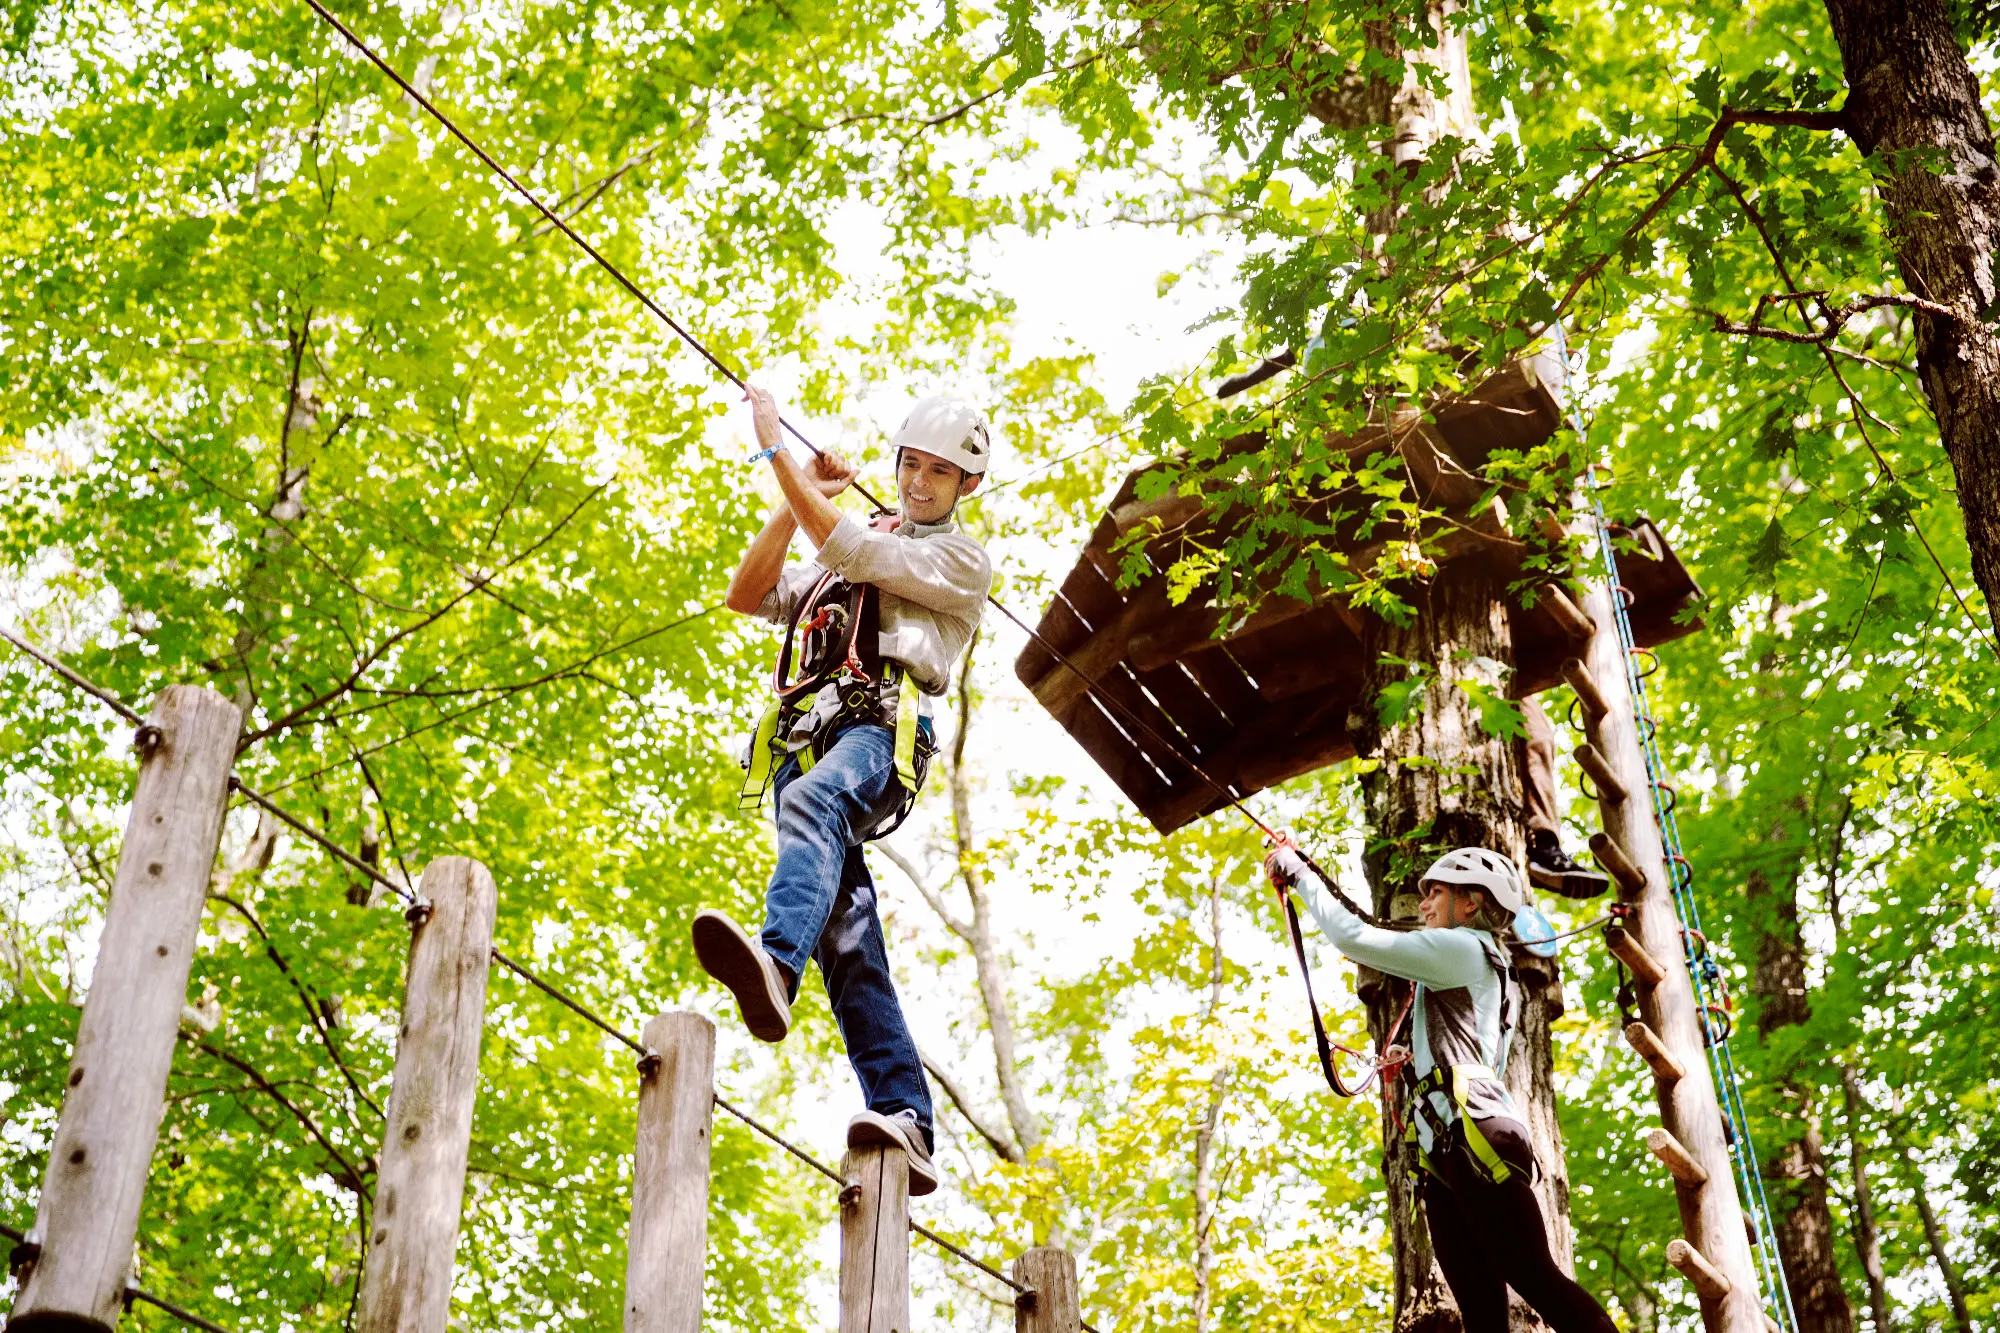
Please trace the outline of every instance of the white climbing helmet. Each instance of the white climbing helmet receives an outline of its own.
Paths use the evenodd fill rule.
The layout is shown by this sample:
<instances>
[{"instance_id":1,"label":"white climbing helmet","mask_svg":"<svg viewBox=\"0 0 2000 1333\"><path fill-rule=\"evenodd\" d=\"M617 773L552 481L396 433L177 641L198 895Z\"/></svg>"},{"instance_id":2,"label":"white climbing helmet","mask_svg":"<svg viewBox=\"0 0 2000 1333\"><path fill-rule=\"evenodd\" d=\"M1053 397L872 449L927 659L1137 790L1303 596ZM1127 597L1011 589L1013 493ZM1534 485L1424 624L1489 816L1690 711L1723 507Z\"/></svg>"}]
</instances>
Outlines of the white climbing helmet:
<instances>
[{"instance_id":1,"label":"white climbing helmet","mask_svg":"<svg viewBox=\"0 0 2000 1333\"><path fill-rule=\"evenodd\" d=\"M988 471L992 450L989 425L981 412L963 401L941 396L933 396L917 400L890 440L892 453L898 456L903 448L912 448L948 459L969 474L984 474Z\"/></svg>"},{"instance_id":2,"label":"white climbing helmet","mask_svg":"<svg viewBox=\"0 0 2000 1333\"><path fill-rule=\"evenodd\" d=\"M1423 874L1420 881L1432 881L1480 888L1487 891L1501 910L1511 915L1528 905L1514 866L1508 859L1488 849L1477 847L1463 847L1449 852L1438 858Z\"/></svg>"}]
</instances>

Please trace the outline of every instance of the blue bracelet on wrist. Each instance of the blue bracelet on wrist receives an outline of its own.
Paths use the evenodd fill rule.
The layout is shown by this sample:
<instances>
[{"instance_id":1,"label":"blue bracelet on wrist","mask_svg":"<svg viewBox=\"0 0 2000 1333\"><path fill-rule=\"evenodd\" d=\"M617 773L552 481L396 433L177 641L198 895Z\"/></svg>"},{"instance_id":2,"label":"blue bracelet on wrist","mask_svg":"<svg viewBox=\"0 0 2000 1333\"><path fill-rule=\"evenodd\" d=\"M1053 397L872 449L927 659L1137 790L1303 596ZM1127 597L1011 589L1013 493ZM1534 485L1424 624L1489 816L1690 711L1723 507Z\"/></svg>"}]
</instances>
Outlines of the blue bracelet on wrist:
<instances>
[{"instance_id":1,"label":"blue bracelet on wrist","mask_svg":"<svg viewBox=\"0 0 2000 1333\"><path fill-rule=\"evenodd\" d=\"M774 446L751 454L746 461L747 464L752 465L775 456L778 451L778 447Z\"/></svg>"}]
</instances>

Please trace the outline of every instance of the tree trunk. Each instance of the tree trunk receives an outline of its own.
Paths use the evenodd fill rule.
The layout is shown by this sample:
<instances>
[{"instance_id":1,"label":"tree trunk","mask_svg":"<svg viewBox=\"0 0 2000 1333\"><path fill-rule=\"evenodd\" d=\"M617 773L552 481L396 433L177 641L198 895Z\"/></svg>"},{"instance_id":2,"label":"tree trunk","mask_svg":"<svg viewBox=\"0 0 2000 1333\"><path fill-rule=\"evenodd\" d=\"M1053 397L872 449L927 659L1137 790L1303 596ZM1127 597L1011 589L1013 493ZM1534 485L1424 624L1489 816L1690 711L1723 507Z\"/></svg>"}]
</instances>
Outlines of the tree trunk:
<instances>
[{"instance_id":1,"label":"tree trunk","mask_svg":"<svg viewBox=\"0 0 2000 1333\"><path fill-rule=\"evenodd\" d=\"M1889 1333L1891 1326L1886 1281L1867 1168L1863 1101L1857 1076L1852 1066L1842 1066L1842 1079L1847 1119L1854 1201L1853 1212L1854 1244L1868 1284L1873 1333Z\"/></svg>"},{"instance_id":2,"label":"tree trunk","mask_svg":"<svg viewBox=\"0 0 2000 1333\"><path fill-rule=\"evenodd\" d=\"M1193 1307L1193 1333L1209 1333L1214 1262L1214 1163L1216 1138L1234 1063L1225 1060L1212 1071L1206 1115L1196 1134L1193 1189L1195 1252ZM1206 1028L1213 1022L1224 993L1225 971L1222 944L1222 878L1213 874L1208 884L1211 932L1210 991L1202 1025Z\"/></svg>"},{"instance_id":3,"label":"tree trunk","mask_svg":"<svg viewBox=\"0 0 2000 1333\"><path fill-rule=\"evenodd\" d=\"M1853 1333L1853 1312L1840 1279L1834 1248L1834 1227L1828 1204L1823 1150L1811 1082L1797 1069L1772 1070L1785 1130L1782 1141L1767 1151L1763 1170L1772 1187L1777 1245L1800 1327L1807 1333ZM1806 1022L1810 1016L1805 954L1800 935L1795 881L1779 891L1760 870L1747 877L1746 894L1757 939L1753 991L1758 1001L1757 1024L1760 1037Z\"/></svg>"},{"instance_id":4,"label":"tree trunk","mask_svg":"<svg viewBox=\"0 0 2000 1333\"><path fill-rule=\"evenodd\" d=\"M1504 697L1513 651L1505 588L1474 562L1460 562L1411 595L1416 618L1403 627L1370 618L1363 637L1367 669L1363 700L1380 700L1383 688L1420 675L1405 715L1385 727L1371 702L1351 721L1367 763L1361 775L1370 851L1363 858L1378 916L1414 922L1419 875L1436 855L1457 846L1485 846L1521 864L1525 849L1523 778L1512 741L1482 730L1479 710L1460 682L1474 681ZM1545 1174L1537 1186L1557 1261L1569 1268L1572 1255L1566 1166L1553 1096L1550 1027L1563 1008L1555 962L1518 955L1524 1002L1509 1061L1507 1084L1530 1130ZM1416 1171L1392 1141L1384 1153L1396 1263L1395 1329L1402 1333L1458 1330L1460 1318L1433 1260L1428 1234L1415 1199ZM1376 976L1364 978L1362 993L1379 1046L1404 992ZM1530 1328L1533 1317L1516 1301L1513 1327Z\"/></svg>"},{"instance_id":5,"label":"tree trunk","mask_svg":"<svg viewBox=\"0 0 2000 1333\"><path fill-rule=\"evenodd\" d=\"M1961 49L1944 0L1827 0L1826 7L1847 75L1846 127L1862 151L1873 158L1903 280L1912 294L1952 308L1950 317L1918 312L1914 315L1919 372L1954 469L1973 571L1991 612L2000 609L2000 339L1985 318L1997 296L1992 254L2000 229L2000 172L1977 81Z\"/></svg>"}]
</instances>

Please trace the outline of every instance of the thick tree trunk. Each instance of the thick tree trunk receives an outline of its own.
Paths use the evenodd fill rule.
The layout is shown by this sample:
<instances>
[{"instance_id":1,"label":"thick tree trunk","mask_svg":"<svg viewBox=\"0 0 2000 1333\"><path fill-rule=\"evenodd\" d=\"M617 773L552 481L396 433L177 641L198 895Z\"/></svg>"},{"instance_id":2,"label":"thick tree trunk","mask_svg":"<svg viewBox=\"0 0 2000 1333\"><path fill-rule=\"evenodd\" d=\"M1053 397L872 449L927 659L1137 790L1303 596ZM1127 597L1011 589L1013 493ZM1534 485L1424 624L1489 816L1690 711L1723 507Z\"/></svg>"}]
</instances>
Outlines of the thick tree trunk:
<instances>
[{"instance_id":1,"label":"thick tree trunk","mask_svg":"<svg viewBox=\"0 0 2000 1333\"><path fill-rule=\"evenodd\" d=\"M1419 672L1422 680L1403 719L1384 729L1370 703L1354 722L1368 762L1361 776L1371 850L1364 859L1378 916L1415 921L1418 878L1433 857L1457 846L1484 845L1520 863L1526 850L1522 777L1513 743L1482 730L1479 711L1460 681L1476 681L1504 697L1513 651L1505 588L1470 561L1444 570L1429 587L1411 592L1416 618L1406 627L1371 620L1363 637L1369 666L1364 701ZM1560 979L1552 961L1521 956L1524 1007L1512 1048L1506 1082L1532 1133L1545 1174L1538 1187L1555 1255L1566 1268L1572 1263L1567 1172L1553 1094L1550 1027L1562 1010ZM1415 1171L1392 1141L1383 1154L1396 1259L1396 1329L1401 1333L1458 1330L1459 1316L1433 1260L1430 1242L1415 1197ZM1373 978L1362 987L1378 1043L1404 992L1400 985ZM1516 1302L1514 1327L1532 1327L1533 1318Z\"/></svg>"},{"instance_id":2,"label":"thick tree trunk","mask_svg":"<svg viewBox=\"0 0 2000 1333\"><path fill-rule=\"evenodd\" d=\"M1764 1168L1774 1196L1776 1240L1802 1333L1853 1333L1852 1310L1840 1278L1834 1246L1834 1227L1828 1203L1823 1149L1810 1081L1799 1070L1777 1070L1775 1091L1783 1106L1780 1121L1786 1128L1781 1141L1767 1151ZM1765 873L1752 871L1746 886L1758 945L1752 986L1758 1002L1757 1025L1760 1037L1806 1022L1810 1016L1805 954L1800 935L1795 883L1781 890L1773 886Z\"/></svg>"},{"instance_id":3,"label":"thick tree trunk","mask_svg":"<svg viewBox=\"0 0 2000 1333\"><path fill-rule=\"evenodd\" d=\"M1846 106L1847 128L1861 150L1885 170L1878 186L1888 215L1902 276L1911 294L1952 308L1952 316L1915 314L1918 366L1956 481L1974 573L1990 608L2000 608L2000 339L1985 317L1997 296L1992 252L2000 233L2000 175L1977 81L1960 47L1944 0L1827 0L1826 7L1842 55L1849 88Z\"/></svg>"}]
</instances>

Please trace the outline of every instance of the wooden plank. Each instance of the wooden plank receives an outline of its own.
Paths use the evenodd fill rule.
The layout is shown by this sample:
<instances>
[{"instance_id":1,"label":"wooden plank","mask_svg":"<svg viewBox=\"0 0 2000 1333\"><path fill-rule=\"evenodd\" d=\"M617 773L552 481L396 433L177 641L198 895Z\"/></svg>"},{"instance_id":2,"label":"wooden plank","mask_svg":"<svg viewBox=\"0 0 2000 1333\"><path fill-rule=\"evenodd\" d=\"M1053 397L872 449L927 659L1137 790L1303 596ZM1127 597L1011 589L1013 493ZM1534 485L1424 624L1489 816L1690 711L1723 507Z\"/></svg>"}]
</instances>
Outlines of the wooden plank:
<instances>
[{"instance_id":1,"label":"wooden plank","mask_svg":"<svg viewBox=\"0 0 2000 1333\"><path fill-rule=\"evenodd\" d=\"M1154 697L1183 734L1193 742L1197 756L1204 756L1223 745L1233 732L1233 726L1217 704L1193 679L1182 664L1178 662L1157 670L1136 673L1139 684Z\"/></svg>"},{"instance_id":2,"label":"wooden plank","mask_svg":"<svg viewBox=\"0 0 2000 1333\"><path fill-rule=\"evenodd\" d=\"M1624 784L1613 770L1604 755L1588 742L1575 748L1574 756L1579 765L1597 787L1600 801L1622 802L1628 799L1629 794Z\"/></svg>"},{"instance_id":3,"label":"wooden plank","mask_svg":"<svg viewBox=\"0 0 2000 1333\"><path fill-rule=\"evenodd\" d=\"M1075 648L1065 650L1069 662L1058 661L1031 687L1038 701L1059 720L1067 715L1075 700L1092 688L1092 682L1103 683L1118 673L1134 627L1167 605L1168 584L1161 575L1140 588L1130 602L1117 605ZM1090 578L1102 586L1102 581L1092 569ZM1088 566L1079 566L1080 573Z\"/></svg>"},{"instance_id":4,"label":"wooden plank","mask_svg":"<svg viewBox=\"0 0 2000 1333\"><path fill-rule=\"evenodd\" d=\"M1172 789L1096 698L1082 700L1067 724L1067 729L1080 746L1142 810L1148 810L1167 798Z\"/></svg>"},{"instance_id":5,"label":"wooden plank","mask_svg":"<svg viewBox=\"0 0 2000 1333\"><path fill-rule=\"evenodd\" d=\"M1609 712L1609 706L1595 679L1580 658L1568 658L1561 664L1561 676L1576 694L1591 727L1595 728Z\"/></svg>"},{"instance_id":6,"label":"wooden plank","mask_svg":"<svg viewBox=\"0 0 2000 1333\"><path fill-rule=\"evenodd\" d=\"M1074 1257L1066 1251L1052 1247L1035 1247L1025 1252L1011 1264L1013 1278L1032 1289L1032 1296L1016 1295L1016 1333L1081 1333L1082 1325L1077 1268Z\"/></svg>"},{"instance_id":7,"label":"wooden plank","mask_svg":"<svg viewBox=\"0 0 2000 1333\"><path fill-rule=\"evenodd\" d=\"M355 1321L360 1333L444 1333L449 1323L452 1275L478 1075L479 1054L497 900L495 881L483 865L466 857L445 857L431 863L424 871L409 960L398 1046L375 1192L374 1228Z\"/></svg>"},{"instance_id":8,"label":"wooden plank","mask_svg":"<svg viewBox=\"0 0 2000 1333\"><path fill-rule=\"evenodd\" d=\"M1673 1135L1662 1127L1648 1130L1646 1140L1648 1149L1662 1162L1677 1182L1687 1187L1697 1187L1705 1184L1709 1178L1708 1172Z\"/></svg>"},{"instance_id":9,"label":"wooden plank","mask_svg":"<svg viewBox=\"0 0 2000 1333\"><path fill-rule=\"evenodd\" d=\"M1036 639L1031 637L1016 661L1016 677L1031 690L1060 662L1054 649L1066 654L1088 638L1089 630L1077 612L1058 594L1047 607L1036 629Z\"/></svg>"},{"instance_id":10,"label":"wooden plank","mask_svg":"<svg viewBox=\"0 0 2000 1333\"><path fill-rule=\"evenodd\" d=\"M1614 838L1607 832L1598 832L1589 838L1589 847L1601 866L1618 882L1622 896L1633 899L1644 897L1648 888L1648 879Z\"/></svg>"},{"instance_id":11,"label":"wooden plank","mask_svg":"<svg viewBox=\"0 0 2000 1333\"><path fill-rule=\"evenodd\" d=\"M1731 1280L1707 1260L1698 1249L1684 1239L1677 1238L1669 1242L1666 1256L1669 1264L1686 1277L1699 1296L1707 1300L1719 1300L1729 1295L1733 1287Z\"/></svg>"},{"instance_id":12,"label":"wooden plank","mask_svg":"<svg viewBox=\"0 0 2000 1333\"><path fill-rule=\"evenodd\" d=\"M176 685L162 692L141 732L139 773L29 1243L33 1260L23 1267L9 1329L114 1328L120 1316L201 916L219 841L241 716L233 702L209 689Z\"/></svg>"},{"instance_id":13,"label":"wooden plank","mask_svg":"<svg viewBox=\"0 0 2000 1333\"><path fill-rule=\"evenodd\" d=\"M641 1038L648 1052L641 1065L624 1317L624 1333L698 1333L702 1319L709 1190L715 1027L705 1016L681 1010L659 1014L646 1025Z\"/></svg>"},{"instance_id":14,"label":"wooden plank","mask_svg":"<svg viewBox=\"0 0 2000 1333\"><path fill-rule=\"evenodd\" d=\"M1263 703L1253 682L1225 647L1218 646L1186 657L1180 661L1196 682L1232 722L1240 726L1261 713Z\"/></svg>"},{"instance_id":15,"label":"wooden plank","mask_svg":"<svg viewBox=\"0 0 2000 1333\"><path fill-rule=\"evenodd\" d=\"M841 1194L840 1333L910 1333L908 1162L902 1148L876 1146L848 1151L843 1161Z\"/></svg>"},{"instance_id":16,"label":"wooden plank","mask_svg":"<svg viewBox=\"0 0 2000 1333\"><path fill-rule=\"evenodd\" d=\"M1650 1067L1657 1078L1665 1083L1676 1083L1686 1077L1686 1069L1645 1022L1635 1021L1624 1028L1624 1034L1628 1043Z\"/></svg>"},{"instance_id":17,"label":"wooden plank","mask_svg":"<svg viewBox=\"0 0 2000 1333\"><path fill-rule=\"evenodd\" d=\"M1636 982L1643 987L1656 987L1665 980L1667 974L1661 964L1627 931L1615 925L1608 925L1603 932L1608 950L1630 970Z\"/></svg>"}]
</instances>

